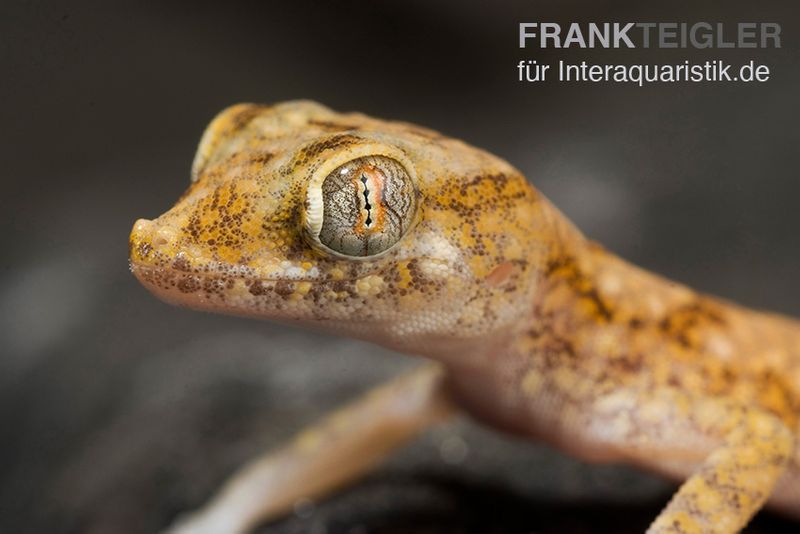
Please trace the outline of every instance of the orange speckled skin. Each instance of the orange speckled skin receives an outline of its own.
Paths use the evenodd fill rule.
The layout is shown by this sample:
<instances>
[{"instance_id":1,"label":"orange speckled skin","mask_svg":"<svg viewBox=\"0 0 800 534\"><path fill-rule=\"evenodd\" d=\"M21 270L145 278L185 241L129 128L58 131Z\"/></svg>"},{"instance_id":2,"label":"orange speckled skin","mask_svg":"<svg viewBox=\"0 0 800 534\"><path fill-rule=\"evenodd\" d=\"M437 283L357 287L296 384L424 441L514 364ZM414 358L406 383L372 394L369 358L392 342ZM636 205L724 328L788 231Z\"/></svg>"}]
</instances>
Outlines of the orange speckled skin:
<instances>
[{"instance_id":1,"label":"orange speckled skin","mask_svg":"<svg viewBox=\"0 0 800 534\"><path fill-rule=\"evenodd\" d=\"M587 240L508 163L462 142L410 124L377 120L357 113L339 114L312 102L290 102L274 106L238 105L223 111L206 130L194 162L192 186L171 210L153 221L137 220L130 241L131 269L147 288L167 301L200 309L302 323L435 359L445 366L454 398L466 411L496 426L549 441L584 459L601 461L628 461L676 478L690 477L651 528L652 532L736 532L766 501L800 518L800 325L791 319L745 309L698 293L629 265ZM304 234L307 191L339 165L367 155L384 155L402 162L416 183L418 207L413 225L393 248L378 256L359 259L338 257L323 250Z\"/></svg>"}]
</instances>

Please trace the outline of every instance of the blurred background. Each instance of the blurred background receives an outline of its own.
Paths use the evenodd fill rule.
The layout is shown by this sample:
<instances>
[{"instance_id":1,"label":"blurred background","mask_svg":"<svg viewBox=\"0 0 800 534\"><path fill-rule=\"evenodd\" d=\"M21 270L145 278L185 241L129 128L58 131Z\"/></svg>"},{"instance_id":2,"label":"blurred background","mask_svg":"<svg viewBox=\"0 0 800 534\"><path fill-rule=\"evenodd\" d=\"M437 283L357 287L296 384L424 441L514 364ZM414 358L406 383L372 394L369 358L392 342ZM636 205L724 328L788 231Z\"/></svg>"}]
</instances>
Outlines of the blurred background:
<instances>
[{"instance_id":1,"label":"blurred background","mask_svg":"<svg viewBox=\"0 0 800 534\"><path fill-rule=\"evenodd\" d=\"M133 533L158 531L180 512L200 505L237 466L261 451L279 444L331 407L417 362L366 344L253 321L209 315L168 307L149 295L127 271L127 235L136 217L154 217L167 209L187 185L189 165L202 130L215 113L233 102L312 98L335 108L416 122L490 150L513 163L587 233L627 259L701 289L754 306L800 316L798 175L799 7L795 1L726 2L724 9L697 2L660 8L630 1L423 2L102 2L5 1L0 6L0 156L2 175L0 251L0 532ZM624 467L584 465L539 444L523 443L463 421L425 435L357 486L260 530L265 533L478 532L641 532L667 500L673 485ZM773 21L784 27L780 50L518 50L517 23L587 21ZM518 83L516 65L521 59L613 62L758 61L770 66L773 79L763 84L655 84L643 88L610 84ZM798 525L762 512L748 532L796 531Z\"/></svg>"}]
</instances>

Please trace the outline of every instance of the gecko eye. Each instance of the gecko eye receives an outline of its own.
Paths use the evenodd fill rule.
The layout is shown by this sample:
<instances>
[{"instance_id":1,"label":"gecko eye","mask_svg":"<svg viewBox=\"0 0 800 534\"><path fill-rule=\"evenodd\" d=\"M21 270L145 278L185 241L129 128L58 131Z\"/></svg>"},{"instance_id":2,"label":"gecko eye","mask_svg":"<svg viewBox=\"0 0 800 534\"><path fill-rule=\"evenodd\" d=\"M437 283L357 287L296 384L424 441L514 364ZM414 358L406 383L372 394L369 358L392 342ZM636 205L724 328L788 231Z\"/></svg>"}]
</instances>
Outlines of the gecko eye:
<instances>
[{"instance_id":1,"label":"gecko eye","mask_svg":"<svg viewBox=\"0 0 800 534\"><path fill-rule=\"evenodd\" d=\"M416 190L413 182L403 165L389 157L376 155L358 158L341 165L326 176L319 187L309 191L306 218L306 228L313 241L338 254L353 257L367 257L382 253L398 242L412 223L416 207Z\"/></svg>"}]
</instances>

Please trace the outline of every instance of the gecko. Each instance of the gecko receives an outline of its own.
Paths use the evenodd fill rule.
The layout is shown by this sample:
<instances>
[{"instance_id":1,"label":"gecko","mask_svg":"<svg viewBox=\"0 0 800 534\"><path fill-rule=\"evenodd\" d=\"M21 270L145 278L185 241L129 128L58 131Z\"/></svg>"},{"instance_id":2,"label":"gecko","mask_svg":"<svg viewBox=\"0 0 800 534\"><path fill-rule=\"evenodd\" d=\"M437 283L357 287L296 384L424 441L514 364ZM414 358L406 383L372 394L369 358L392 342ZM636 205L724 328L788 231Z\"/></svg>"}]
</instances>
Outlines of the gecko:
<instances>
[{"instance_id":1,"label":"gecko","mask_svg":"<svg viewBox=\"0 0 800 534\"><path fill-rule=\"evenodd\" d=\"M358 113L338 113L309 100L270 105L238 104L224 110L206 127L193 161L190 186L173 207L154 220L136 220L129 241L130 270L142 284L163 301L195 309L303 325L326 332L365 340L427 360L419 368L374 389L299 433L290 443L251 461L225 483L202 509L180 517L169 532L192 533L245 532L289 512L297 501L322 498L370 471L396 448L435 425L462 414L504 432L547 443L583 461L626 463L683 483L648 529L648 533L738 533L764 505L800 520L800 321L781 315L753 310L701 293L630 264L588 239L511 164L485 151L426 128L403 122L381 120Z\"/></svg>"}]
</instances>

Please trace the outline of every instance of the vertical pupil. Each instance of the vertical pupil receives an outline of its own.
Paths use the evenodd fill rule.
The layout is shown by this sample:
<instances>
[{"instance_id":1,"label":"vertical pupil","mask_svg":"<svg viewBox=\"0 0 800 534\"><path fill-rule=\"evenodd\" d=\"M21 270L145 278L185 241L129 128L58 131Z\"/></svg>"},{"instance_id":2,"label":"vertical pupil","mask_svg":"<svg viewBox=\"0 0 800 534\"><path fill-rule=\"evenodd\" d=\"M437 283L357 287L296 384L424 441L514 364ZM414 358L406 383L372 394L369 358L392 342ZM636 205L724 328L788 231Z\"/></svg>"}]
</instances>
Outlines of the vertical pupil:
<instances>
[{"instance_id":1,"label":"vertical pupil","mask_svg":"<svg viewBox=\"0 0 800 534\"><path fill-rule=\"evenodd\" d=\"M367 211L367 217L364 223L368 226L370 226L372 222L371 215L370 210L371 212L371 207L368 196L369 194L369 190L367 184L368 180L364 174L362 174L360 179L364 186L363 194L365 202L365 208Z\"/></svg>"}]
</instances>

